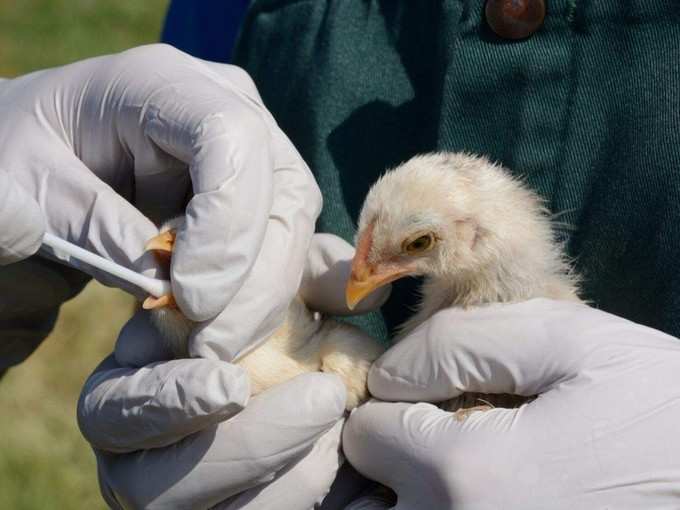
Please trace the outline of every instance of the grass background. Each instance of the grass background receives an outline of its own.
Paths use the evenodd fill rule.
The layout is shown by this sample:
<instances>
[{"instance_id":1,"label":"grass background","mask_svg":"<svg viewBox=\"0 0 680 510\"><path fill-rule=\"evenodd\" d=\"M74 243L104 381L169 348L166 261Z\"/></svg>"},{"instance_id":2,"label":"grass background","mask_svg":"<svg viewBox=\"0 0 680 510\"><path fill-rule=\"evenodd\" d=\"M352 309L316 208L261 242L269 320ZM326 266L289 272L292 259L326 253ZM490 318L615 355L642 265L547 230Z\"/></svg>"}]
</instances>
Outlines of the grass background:
<instances>
[{"instance_id":1,"label":"grass background","mask_svg":"<svg viewBox=\"0 0 680 510\"><path fill-rule=\"evenodd\" d=\"M27 362L9 371L0 382L0 510L94 509L105 508L98 489L94 457L78 430L75 415L76 402L82 383L100 360L110 352L118 330L132 311L132 299L122 293L96 284L90 284L81 295L63 306L57 326L51 335ZM0 0L0 76L9 77L94 56L117 51L158 40L168 0Z\"/></svg>"}]
</instances>

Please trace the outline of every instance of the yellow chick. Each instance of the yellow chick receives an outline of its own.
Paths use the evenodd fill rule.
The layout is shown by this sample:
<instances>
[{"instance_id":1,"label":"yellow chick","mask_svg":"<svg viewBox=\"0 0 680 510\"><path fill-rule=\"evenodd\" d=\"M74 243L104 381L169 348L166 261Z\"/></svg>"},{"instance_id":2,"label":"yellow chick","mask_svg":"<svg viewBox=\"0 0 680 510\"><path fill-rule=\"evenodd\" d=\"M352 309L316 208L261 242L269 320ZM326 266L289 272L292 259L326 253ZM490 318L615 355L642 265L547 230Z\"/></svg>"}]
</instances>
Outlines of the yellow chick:
<instances>
[{"instance_id":1,"label":"yellow chick","mask_svg":"<svg viewBox=\"0 0 680 510\"><path fill-rule=\"evenodd\" d=\"M549 214L539 196L505 169L483 157L461 153L444 152L417 156L381 177L370 189L360 214L355 256L346 290L347 305L352 308L367 295L383 285L407 276L424 276L424 282L420 291L422 298L415 314L401 326L399 338L444 308L480 306L489 303L522 301L537 297L578 301L578 277L571 267L553 230ZM469 394L446 405L450 410L481 402L507 407L516 405L518 399L514 397L481 396Z\"/></svg>"},{"instance_id":2,"label":"yellow chick","mask_svg":"<svg viewBox=\"0 0 680 510\"><path fill-rule=\"evenodd\" d=\"M235 361L248 372L253 395L306 372L320 371L334 373L341 377L347 389L346 409L351 410L368 398L367 377L370 365L385 350L381 344L355 326L324 318L308 309L301 298L297 297L289 306L284 323L260 346ZM142 306L151 311L151 320L175 356L179 358L188 356L188 342L194 323L185 317L176 306L171 294L157 298L149 297ZM176 230L182 226L184 219L180 217L165 224L161 229L161 234L147 243L147 249L153 250L161 262L170 263Z\"/></svg>"}]
</instances>

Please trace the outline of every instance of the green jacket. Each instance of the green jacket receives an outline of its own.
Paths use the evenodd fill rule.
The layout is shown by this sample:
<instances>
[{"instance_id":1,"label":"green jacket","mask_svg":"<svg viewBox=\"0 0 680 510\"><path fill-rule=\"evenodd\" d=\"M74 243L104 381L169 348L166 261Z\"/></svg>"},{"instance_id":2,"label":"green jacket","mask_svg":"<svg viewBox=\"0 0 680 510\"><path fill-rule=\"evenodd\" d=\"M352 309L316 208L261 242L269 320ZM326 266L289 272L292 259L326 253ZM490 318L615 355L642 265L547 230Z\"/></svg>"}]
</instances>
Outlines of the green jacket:
<instances>
[{"instance_id":1,"label":"green jacket","mask_svg":"<svg viewBox=\"0 0 680 510\"><path fill-rule=\"evenodd\" d=\"M438 150L462 150L485 154L511 168L544 196L561 223L570 225L560 230L584 280L585 297L596 306L680 337L680 38L680 8L676 0L547 0L548 12L543 27L529 39L514 42L498 38L485 23L483 0L260 0L250 9L234 59L251 73L267 105L315 173L326 200L318 229L352 239L360 206L369 187L383 171L417 153ZM414 294L401 284L383 311L388 328L403 321ZM369 327L374 334L385 336L382 320L374 316Z\"/></svg>"}]
</instances>

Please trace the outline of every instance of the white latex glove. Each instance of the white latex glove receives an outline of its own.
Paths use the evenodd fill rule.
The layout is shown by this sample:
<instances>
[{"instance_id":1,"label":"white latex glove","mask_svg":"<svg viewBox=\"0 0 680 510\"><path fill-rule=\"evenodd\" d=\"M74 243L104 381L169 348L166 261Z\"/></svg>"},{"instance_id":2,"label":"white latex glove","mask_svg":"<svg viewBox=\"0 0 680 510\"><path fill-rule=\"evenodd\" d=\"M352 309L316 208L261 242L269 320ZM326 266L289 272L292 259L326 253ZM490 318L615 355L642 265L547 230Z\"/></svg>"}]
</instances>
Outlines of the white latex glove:
<instances>
[{"instance_id":1,"label":"white latex glove","mask_svg":"<svg viewBox=\"0 0 680 510\"><path fill-rule=\"evenodd\" d=\"M44 222L45 230L134 269L155 276L157 269L154 259L144 254L144 243L159 232L154 222L186 212L186 226L178 234L172 263L173 293L185 315L201 323L190 346L193 355L230 361L237 353L267 337L278 325L299 284L314 225L321 206L320 192L307 166L265 108L249 76L237 67L200 61L166 45L150 45L0 82L0 190L11 199L0 204L0 262L10 262L34 252ZM106 283L120 286L144 296L141 292L83 265L82 269Z\"/></svg>"},{"instance_id":2,"label":"white latex glove","mask_svg":"<svg viewBox=\"0 0 680 510\"><path fill-rule=\"evenodd\" d=\"M35 253L39 248L44 232L44 223L41 211L36 201L22 188L18 185L9 173L0 170L0 266L22 260Z\"/></svg>"},{"instance_id":3,"label":"white latex glove","mask_svg":"<svg viewBox=\"0 0 680 510\"><path fill-rule=\"evenodd\" d=\"M318 373L306 374L256 396L248 404L249 392L247 376L240 367L225 362L207 359L160 361L168 358L155 329L150 326L144 312L139 312L124 328L117 343L115 356L104 361L86 383L77 409L82 432L96 449L102 493L113 508L206 508L217 504L224 509L307 509L321 501L329 489L341 462L339 443L346 396L344 385L335 375ZM349 313L344 304L344 288L354 253L353 247L334 235L316 235L312 240L301 291L310 307L320 311ZM388 297L386 291L370 298L360 313L379 306Z\"/></svg>"},{"instance_id":4,"label":"white latex glove","mask_svg":"<svg viewBox=\"0 0 680 510\"><path fill-rule=\"evenodd\" d=\"M353 411L343 434L344 451L349 461L363 474L394 489L398 495L397 509L596 509L613 508L668 509L680 507L680 441L677 434L680 421L680 341L660 332L582 305L544 300L534 300L520 304L491 306L467 311L447 310L437 314L379 359L370 373L369 386L373 396L386 400L435 402L455 397L463 391L540 395L536 400L517 409L501 409L472 413L463 423L431 404L371 402ZM364 500L352 508L387 508Z\"/></svg>"}]
</instances>

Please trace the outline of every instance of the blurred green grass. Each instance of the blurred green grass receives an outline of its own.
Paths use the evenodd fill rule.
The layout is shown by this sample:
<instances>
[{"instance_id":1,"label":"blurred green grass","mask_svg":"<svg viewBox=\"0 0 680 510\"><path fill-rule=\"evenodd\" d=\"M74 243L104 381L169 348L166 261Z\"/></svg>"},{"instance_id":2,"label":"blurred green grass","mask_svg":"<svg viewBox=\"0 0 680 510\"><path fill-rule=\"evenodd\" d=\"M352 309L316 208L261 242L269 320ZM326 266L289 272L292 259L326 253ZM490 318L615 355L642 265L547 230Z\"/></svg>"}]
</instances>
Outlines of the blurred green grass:
<instances>
[{"instance_id":1,"label":"blurred green grass","mask_svg":"<svg viewBox=\"0 0 680 510\"><path fill-rule=\"evenodd\" d=\"M44 68L59 65L88 57L115 52L134 46L158 41L168 0L0 0L0 76L9 77Z\"/></svg>"},{"instance_id":2,"label":"blurred green grass","mask_svg":"<svg viewBox=\"0 0 680 510\"><path fill-rule=\"evenodd\" d=\"M81 385L100 360L110 352L118 330L132 311L133 301L123 293L92 283L75 299L64 305L55 330L27 362L9 371L0 382L0 509L29 510L105 508L98 489L95 463L91 450L78 431L75 410ZM12 77L32 71L157 41L168 0L0 0L0 77Z\"/></svg>"}]
</instances>

